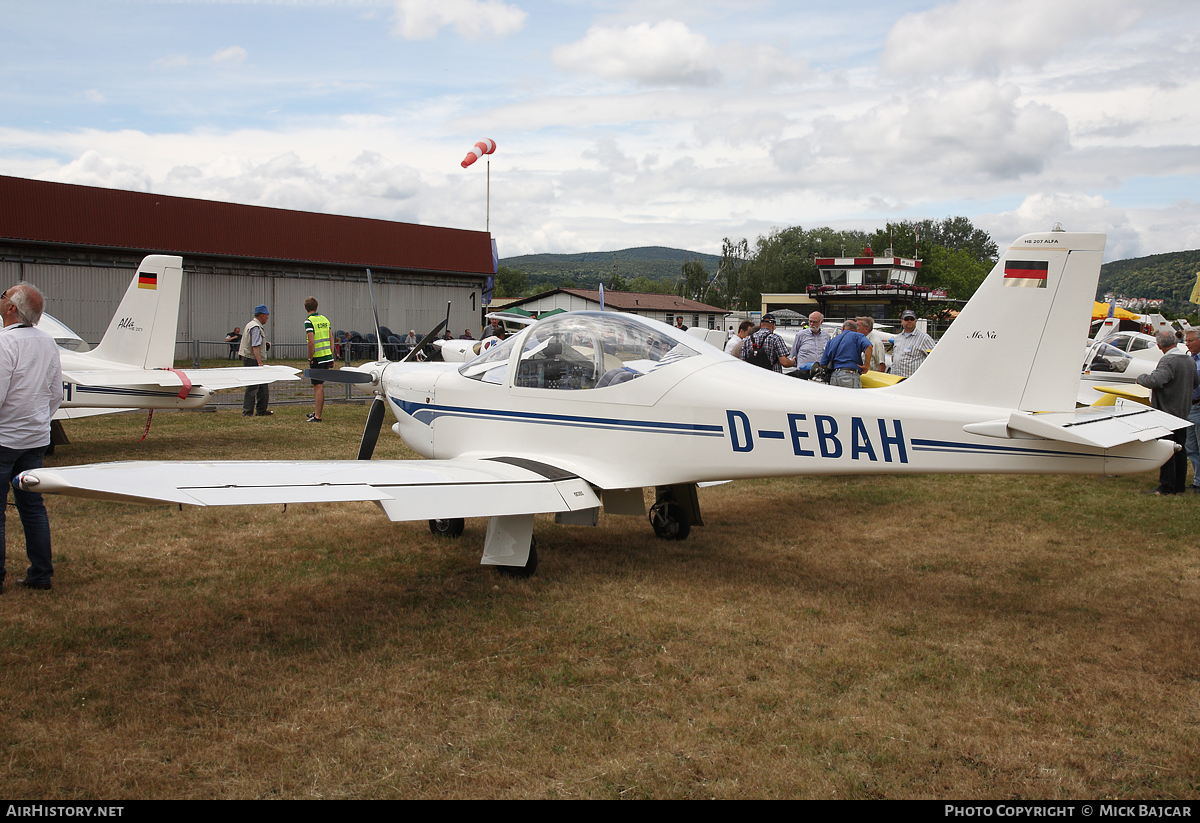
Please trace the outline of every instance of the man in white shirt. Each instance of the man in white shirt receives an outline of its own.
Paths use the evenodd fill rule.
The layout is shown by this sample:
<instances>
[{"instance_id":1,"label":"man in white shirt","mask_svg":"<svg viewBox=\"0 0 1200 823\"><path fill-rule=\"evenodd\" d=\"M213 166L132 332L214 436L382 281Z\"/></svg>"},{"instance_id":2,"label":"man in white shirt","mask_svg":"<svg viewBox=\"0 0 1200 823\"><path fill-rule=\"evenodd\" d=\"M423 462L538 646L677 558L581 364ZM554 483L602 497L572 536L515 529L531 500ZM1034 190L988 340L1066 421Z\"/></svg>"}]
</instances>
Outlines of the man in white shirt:
<instances>
[{"instance_id":1,"label":"man in white shirt","mask_svg":"<svg viewBox=\"0 0 1200 823\"><path fill-rule=\"evenodd\" d=\"M874 319L869 316L856 317L857 331L869 339L873 348L872 360L869 371L886 372L884 344L886 336L874 329Z\"/></svg>"},{"instance_id":2,"label":"man in white shirt","mask_svg":"<svg viewBox=\"0 0 1200 823\"><path fill-rule=\"evenodd\" d=\"M740 358L742 343L746 339L754 329L754 324L749 320L740 322L737 332L728 340L725 349L725 353L729 354L735 358Z\"/></svg>"},{"instance_id":3,"label":"man in white shirt","mask_svg":"<svg viewBox=\"0 0 1200 823\"><path fill-rule=\"evenodd\" d=\"M6 290L0 297L0 314L4 320L0 334L0 478L6 489L5 507L0 510L0 592L4 591L4 530L7 492L13 478L23 471L39 468L50 441L50 421L63 399L62 375L57 345L51 336L35 328L42 315L44 298L32 284L22 282ZM24 530L30 567L25 577L17 580L17 585L30 589L49 590L53 573L48 517L40 494L13 489L14 499Z\"/></svg>"}]
</instances>

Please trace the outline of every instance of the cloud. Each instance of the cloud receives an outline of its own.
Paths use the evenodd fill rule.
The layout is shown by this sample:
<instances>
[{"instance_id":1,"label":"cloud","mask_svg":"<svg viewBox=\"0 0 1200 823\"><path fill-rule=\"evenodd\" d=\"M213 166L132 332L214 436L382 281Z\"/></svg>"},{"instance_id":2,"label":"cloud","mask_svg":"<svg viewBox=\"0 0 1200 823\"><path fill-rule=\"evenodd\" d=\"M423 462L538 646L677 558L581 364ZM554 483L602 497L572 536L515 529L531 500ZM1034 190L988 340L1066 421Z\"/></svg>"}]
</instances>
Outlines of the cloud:
<instances>
[{"instance_id":1,"label":"cloud","mask_svg":"<svg viewBox=\"0 0 1200 823\"><path fill-rule=\"evenodd\" d=\"M215 52L209 59L215 63L224 63L232 65L239 65L245 62L248 55L247 50L239 46L232 46Z\"/></svg>"},{"instance_id":2,"label":"cloud","mask_svg":"<svg viewBox=\"0 0 1200 823\"><path fill-rule=\"evenodd\" d=\"M185 54L178 53L170 55L167 55L152 62L151 67L158 69L170 69L183 67L188 65L190 61Z\"/></svg>"},{"instance_id":3,"label":"cloud","mask_svg":"<svg viewBox=\"0 0 1200 823\"><path fill-rule=\"evenodd\" d=\"M955 186L989 180L1013 180L1041 172L1047 160L1069 149L1067 117L1043 103L1019 103L1020 91L1015 85L978 81L943 90L918 93L905 100L893 100L855 117L840 119L831 116L817 119L810 135L778 142L771 153L781 168L794 169L815 184L861 186L864 181L877 181L917 170L928 180L942 180Z\"/></svg>"},{"instance_id":4,"label":"cloud","mask_svg":"<svg viewBox=\"0 0 1200 823\"><path fill-rule=\"evenodd\" d=\"M97 89L89 89L83 92L84 98L91 102L98 103L102 103L106 101L105 95Z\"/></svg>"},{"instance_id":5,"label":"cloud","mask_svg":"<svg viewBox=\"0 0 1200 823\"><path fill-rule=\"evenodd\" d=\"M606 136L595 141L595 148L583 151L582 156L586 159L593 159L603 168L614 174L629 175L636 173L637 169L637 163L635 159L623 153L612 136Z\"/></svg>"},{"instance_id":6,"label":"cloud","mask_svg":"<svg viewBox=\"0 0 1200 823\"><path fill-rule=\"evenodd\" d=\"M395 0L396 24L392 31L407 40L423 40L435 38L442 27L451 25L460 36L475 41L502 38L521 30L528 14L516 6L504 4L498 0Z\"/></svg>"},{"instance_id":7,"label":"cloud","mask_svg":"<svg viewBox=\"0 0 1200 823\"><path fill-rule=\"evenodd\" d=\"M720 50L721 63L726 73L742 78L747 85L754 88L763 88L800 83L809 79L812 75L807 61L790 57L775 47L767 44L734 42L722 46Z\"/></svg>"},{"instance_id":8,"label":"cloud","mask_svg":"<svg viewBox=\"0 0 1200 823\"><path fill-rule=\"evenodd\" d=\"M1038 67L1058 55L1073 41L1120 33L1134 24L1143 13L1138 4L1120 0L1058 0L1048 3L1038 0L958 0L926 11L907 14L893 25L887 36L881 60L885 73L912 75L937 75L961 69L974 74L991 75L1017 65Z\"/></svg>"},{"instance_id":9,"label":"cloud","mask_svg":"<svg viewBox=\"0 0 1200 823\"><path fill-rule=\"evenodd\" d=\"M54 181L109 188L137 191L150 191L151 176L140 163L119 157L106 156L95 150L86 150L76 159L60 167L51 175L46 178Z\"/></svg>"},{"instance_id":10,"label":"cloud","mask_svg":"<svg viewBox=\"0 0 1200 823\"><path fill-rule=\"evenodd\" d=\"M1126 210L1115 206L1103 196L1055 193L1042 193L1028 196L1016 209L1003 213L982 215L973 222L983 227L1002 245L1026 233L1050 231L1057 222L1067 231L1088 232L1104 232L1108 235L1104 260L1123 259L1142 255L1143 244L1138 230L1132 223Z\"/></svg>"},{"instance_id":11,"label":"cloud","mask_svg":"<svg viewBox=\"0 0 1200 823\"><path fill-rule=\"evenodd\" d=\"M715 65L717 54L703 35L691 31L682 23L671 19L654 24L640 23L623 28L592 26L581 41L555 47L552 52L552 60L559 69L576 73L593 74L610 80L631 81L645 85L687 85L700 86L712 84L719 77Z\"/></svg>"}]
</instances>

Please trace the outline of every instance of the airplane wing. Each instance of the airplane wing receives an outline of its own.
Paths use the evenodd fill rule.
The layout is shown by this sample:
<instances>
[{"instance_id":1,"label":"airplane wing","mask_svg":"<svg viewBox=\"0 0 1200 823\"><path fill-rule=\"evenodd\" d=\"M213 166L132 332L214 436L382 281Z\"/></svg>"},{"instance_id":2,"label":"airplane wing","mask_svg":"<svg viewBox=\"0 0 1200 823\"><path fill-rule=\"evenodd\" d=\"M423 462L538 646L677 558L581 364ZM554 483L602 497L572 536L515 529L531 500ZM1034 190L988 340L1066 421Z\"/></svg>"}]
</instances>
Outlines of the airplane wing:
<instances>
[{"instance_id":1,"label":"airplane wing","mask_svg":"<svg viewBox=\"0 0 1200 823\"><path fill-rule=\"evenodd\" d=\"M298 369L281 366L265 366L261 367L239 367L204 369L182 369L175 371L163 369L81 369L77 368L64 370L64 380L80 385L121 387L125 386L154 385L166 387L182 387L182 381L177 371L185 374L193 385L216 390L280 381L299 380L301 375Z\"/></svg>"},{"instance_id":2,"label":"airplane wing","mask_svg":"<svg viewBox=\"0 0 1200 823\"><path fill-rule=\"evenodd\" d=\"M38 469L22 474L21 482L27 490L113 501L139 503L174 503L200 506L259 505L314 502L375 501L393 521L499 516L574 511L598 507L601 502L589 484L577 476L530 460L497 458L487 460L465 459L400 461L243 461L217 462L130 462Z\"/></svg>"},{"instance_id":3,"label":"airplane wing","mask_svg":"<svg viewBox=\"0 0 1200 823\"><path fill-rule=\"evenodd\" d=\"M1106 449L1134 442L1146 442L1168 436L1173 431L1193 425L1188 421L1155 409L1108 406L1104 407L1092 406L1069 412L1037 413L1013 412L1009 418L966 425L964 429L971 433L1006 439L1038 439L1053 440Z\"/></svg>"}]
</instances>

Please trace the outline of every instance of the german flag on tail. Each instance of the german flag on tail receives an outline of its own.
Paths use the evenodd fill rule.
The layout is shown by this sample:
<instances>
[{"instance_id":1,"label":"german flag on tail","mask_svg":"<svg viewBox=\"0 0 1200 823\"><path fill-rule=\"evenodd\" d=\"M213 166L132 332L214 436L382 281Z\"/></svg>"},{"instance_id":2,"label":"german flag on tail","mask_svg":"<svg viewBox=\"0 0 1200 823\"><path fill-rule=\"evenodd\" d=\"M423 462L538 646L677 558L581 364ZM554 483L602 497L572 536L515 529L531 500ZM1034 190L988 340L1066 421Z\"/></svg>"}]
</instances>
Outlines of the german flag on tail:
<instances>
[{"instance_id":1,"label":"german flag on tail","mask_svg":"<svg viewBox=\"0 0 1200 823\"><path fill-rule=\"evenodd\" d=\"M1004 272L1004 287L1047 288L1048 261L1028 261L1006 260Z\"/></svg>"},{"instance_id":2,"label":"german flag on tail","mask_svg":"<svg viewBox=\"0 0 1200 823\"><path fill-rule=\"evenodd\" d=\"M157 280L158 276L157 272L151 271L143 271L139 273L138 282L138 288L144 289L157 290Z\"/></svg>"}]
</instances>

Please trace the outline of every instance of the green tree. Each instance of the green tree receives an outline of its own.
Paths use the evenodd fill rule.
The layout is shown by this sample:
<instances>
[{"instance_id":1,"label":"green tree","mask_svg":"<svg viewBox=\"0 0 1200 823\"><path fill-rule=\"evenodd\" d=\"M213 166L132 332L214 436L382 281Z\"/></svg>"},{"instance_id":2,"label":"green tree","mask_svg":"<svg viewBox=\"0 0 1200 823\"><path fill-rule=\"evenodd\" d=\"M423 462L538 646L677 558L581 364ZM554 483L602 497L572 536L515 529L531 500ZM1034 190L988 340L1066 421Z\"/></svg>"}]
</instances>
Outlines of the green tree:
<instances>
[{"instance_id":1,"label":"green tree","mask_svg":"<svg viewBox=\"0 0 1200 823\"><path fill-rule=\"evenodd\" d=\"M994 266L991 260L978 261L968 250L954 250L938 245L933 245L929 252L924 264L922 281L924 285L945 288L949 297L957 299L970 299Z\"/></svg>"},{"instance_id":2,"label":"green tree","mask_svg":"<svg viewBox=\"0 0 1200 823\"><path fill-rule=\"evenodd\" d=\"M701 300L706 289L709 276L702 263L696 260L688 260L681 266L681 285L680 296L694 300Z\"/></svg>"},{"instance_id":3,"label":"green tree","mask_svg":"<svg viewBox=\"0 0 1200 823\"><path fill-rule=\"evenodd\" d=\"M723 241L721 258L718 267L717 285L719 285L718 298L721 302L716 304L726 308L736 310L742 306L742 285L744 270L748 264L750 257L748 242L745 238L733 242L727 236Z\"/></svg>"},{"instance_id":4,"label":"green tree","mask_svg":"<svg viewBox=\"0 0 1200 823\"><path fill-rule=\"evenodd\" d=\"M495 288L495 296L502 298L512 298L521 297L528 285L527 275L522 271L504 266L500 266L497 273Z\"/></svg>"}]
</instances>

